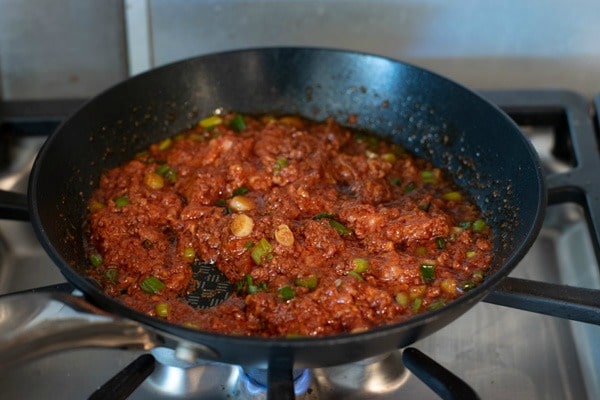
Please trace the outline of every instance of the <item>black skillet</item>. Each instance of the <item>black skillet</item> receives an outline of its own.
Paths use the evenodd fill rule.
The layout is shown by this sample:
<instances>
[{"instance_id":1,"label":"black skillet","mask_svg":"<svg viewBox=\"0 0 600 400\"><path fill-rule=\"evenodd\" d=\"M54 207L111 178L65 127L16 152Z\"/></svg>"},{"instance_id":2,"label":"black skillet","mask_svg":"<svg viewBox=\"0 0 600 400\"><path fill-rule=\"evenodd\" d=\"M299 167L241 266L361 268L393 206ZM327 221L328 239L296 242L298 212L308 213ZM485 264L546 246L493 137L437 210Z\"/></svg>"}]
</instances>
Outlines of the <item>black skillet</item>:
<instances>
[{"instance_id":1,"label":"black skillet","mask_svg":"<svg viewBox=\"0 0 600 400\"><path fill-rule=\"evenodd\" d=\"M347 51L303 48L270 48L228 52L203 56L168 65L126 80L92 99L71 116L48 138L34 165L29 182L28 207L30 219L42 245L67 279L85 294L87 300L111 314L137 323L151 332L180 340L197 355L244 366L267 366L324 367L363 359L409 345L450 323L479 301L504 277L509 273L530 247L541 227L546 201L546 193L539 161L532 147L513 122L500 110L469 90L433 73L387 58ZM218 108L245 113L300 114L319 121L331 115L344 125L351 115L357 117L355 125L389 138L451 172L455 180L473 195L495 232L493 271L481 285L443 308L416 316L405 322L360 333L317 338L277 339L233 336L196 331L144 315L105 295L81 270L87 263L82 243L86 201L103 171L127 160L151 143L189 127Z\"/></svg>"}]
</instances>

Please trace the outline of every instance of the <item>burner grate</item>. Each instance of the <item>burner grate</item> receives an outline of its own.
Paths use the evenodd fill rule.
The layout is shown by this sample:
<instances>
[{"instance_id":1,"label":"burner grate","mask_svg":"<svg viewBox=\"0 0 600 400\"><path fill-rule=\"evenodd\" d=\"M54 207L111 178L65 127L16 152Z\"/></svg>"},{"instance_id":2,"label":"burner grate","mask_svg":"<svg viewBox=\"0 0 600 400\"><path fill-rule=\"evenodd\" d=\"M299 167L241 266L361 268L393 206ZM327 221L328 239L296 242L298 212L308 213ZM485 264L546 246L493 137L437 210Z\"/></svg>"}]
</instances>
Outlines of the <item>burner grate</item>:
<instances>
[{"instance_id":1,"label":"burner grate","mask_svg":"<svg viewBox=\"0 0 600 400\"><path fill-rule=\"evenodd\" d=\"M552 153L573 167L566 171L547 175L549 206L566 203L575 203L583 208L589 229L596 258L600 258L600 187L597 183L597 173L600 169L600 156L592 109L585 99L574 93L565 91L541 91L530 91L482 92L484 96L504 110L519 124L550 126L555 134L555 141ZM491 303L573 320L600 325L600 290L580 288L508 277L483 300ZM600 100L599 95L596 99L596 106Z\"/></svg>"}]
</instances>

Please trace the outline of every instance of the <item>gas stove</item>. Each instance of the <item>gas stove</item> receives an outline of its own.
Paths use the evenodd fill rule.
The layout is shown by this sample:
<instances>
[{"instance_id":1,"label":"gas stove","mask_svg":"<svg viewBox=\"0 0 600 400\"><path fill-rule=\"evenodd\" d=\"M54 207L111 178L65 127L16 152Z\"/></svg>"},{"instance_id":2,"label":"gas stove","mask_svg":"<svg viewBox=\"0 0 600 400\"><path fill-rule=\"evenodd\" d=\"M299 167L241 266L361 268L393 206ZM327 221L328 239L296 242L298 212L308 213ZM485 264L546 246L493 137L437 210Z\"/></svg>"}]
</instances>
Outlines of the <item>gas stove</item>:
<instances>
[{"instance_id":1,"label":"gas stove","mask_svg":"<svg viewBox=\"0 0 600 400\"><path fill-rule=\"evenodd\" d=\"M540 155L547 173L550 203L542 231L530 251L509 277L482 302L451 324L413 346L356 363L319 369L294 371L294 390L298 399L331 399L462 398L459 391L469 387L483 399L569 399L600 398L600 291L600 276L597 259L599 252L600 197L595 186L600 161L595 110L600 108L600 95L593 104L574 93L555 90L516 90L512 91L481 91L482 95L503 108L521 127ZM161 399L201 399L267 398L264 371L200 360L183 362L168 348L158 348L148 352L126 350L84 349L56 354L1 372L0 383L2 399L45 398L52 395L62 399L100 398ZM40 146L62 118L76 108L79 100L3 103L0 109L0 189L25 192L28 172ZM72 290L38 243L28 222L0 220L0 294L34 290ZM441 366L462 380L465 386L451 384L439 389L432 375Z\"/></svg>"}]
</instances>

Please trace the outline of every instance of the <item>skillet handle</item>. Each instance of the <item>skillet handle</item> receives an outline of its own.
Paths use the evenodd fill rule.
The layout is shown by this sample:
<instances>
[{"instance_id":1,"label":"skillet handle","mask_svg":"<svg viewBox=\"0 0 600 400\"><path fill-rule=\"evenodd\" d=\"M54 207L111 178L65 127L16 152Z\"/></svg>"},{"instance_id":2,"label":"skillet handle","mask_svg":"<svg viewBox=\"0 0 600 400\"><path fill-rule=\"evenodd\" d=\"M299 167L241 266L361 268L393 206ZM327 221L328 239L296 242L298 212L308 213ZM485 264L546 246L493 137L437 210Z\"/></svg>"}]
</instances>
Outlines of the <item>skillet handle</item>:
<instances>
[{"instance_id":1,"label":"skillet handle","mask_svg":"<svg viewBox=\"0 0 600 400\"><path fill-rule=\"evenodd\" d=\"M160 338L136 322L115 317L105 313L80 298L66 293L50 292L38 292L7 295L0 298L0 339L0 370L61 351L89 347L148 350L162 343Z\"/></svg>"},{"instance_id":2,"label":"skillet handle","mask_svg":"<svg viewBox=\"0 0 600 400\"><path fill-rule=\"evenodd\" d=\"M0 219L6 219L28 221L29 217L28 202L27 195L20 193L0 190Z\"/></svg>"}]
</instances>

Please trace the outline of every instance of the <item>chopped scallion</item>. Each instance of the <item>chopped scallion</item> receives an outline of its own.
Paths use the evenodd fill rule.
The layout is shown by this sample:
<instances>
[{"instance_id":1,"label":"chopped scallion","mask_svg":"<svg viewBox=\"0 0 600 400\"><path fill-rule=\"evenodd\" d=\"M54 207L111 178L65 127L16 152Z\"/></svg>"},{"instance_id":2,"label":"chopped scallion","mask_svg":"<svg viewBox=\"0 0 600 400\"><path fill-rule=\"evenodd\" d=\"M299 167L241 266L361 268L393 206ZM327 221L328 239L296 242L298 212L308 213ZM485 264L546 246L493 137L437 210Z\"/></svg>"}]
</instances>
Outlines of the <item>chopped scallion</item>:
<instances>
[{"instance_id":1,"label":"chopped scallion","mask_svg":"<svg viewBox=\"0 0 600 400\"><path fill-rule=\"evenodd\" d=\"M408 182L404 188L404 191L407 193L414 191L417 187L415 183L411 181L412 182Z\"/></svg>"},{"instance_id":2,"label":"chopped scallion","mask_svg":"<svg viewBox=\"0 0 600 400\"><path fill-rule=\"evenodd\" d=\"M192 262L195 260L196 256L195 251L193 247L186 247L183 252L183 258L187 261Z\"/></svg>"},{"instance_id":3,"label":"chopped scallion","mask_svg":"<svg viewBox=\"0 0 600 400\"><path fill-rule=\"evenodd\" d=\"M479 271L474 271L472 275L472 279L476 282L480 282L483 281L484 277L484 276L483 272Z\"/></svg>"},{"instance_id":4,"label":"chopped scallion","mask_svg":"<svg viewBox=\"0 0 600 400\"><path fill-rule=\"evenodd\" d=\"M448 192L442 195L442 197L444 200L453 201L459 201L463 198L461 193L457 191L450 191L452 192Z\"/></svg>"},{"instance_id":5,"label":"chopped scallion","mask_svg":"<svg viewBox=\"0 0 600 400\"><path fill-rule=\"evenodd\" d=\"M97 253L96 253L89 255L89 259L91 263L94 267L97 267L101 265L103 261L103 259L101 255Z\"/></svg>"},{"instance_id":6,"label":"chopped scallion","mask_svg":"<svg viewBox=\"0 0 600 400\"><path fill-rule=\"evenodd\" d=\"M325 212L317 214L313 218L314 220L327 219L335 218L334 217L334 215L330 213Z\"/></svg>"},{"instance_id":7,"label":"chopped scallion","mask_svg":"<svg viewBox=\"0 0 600 400\"><path fill-rule=\"evenodd\" d=\"M278 157L273 167L274 172L279 172L284 168L288 166L289 166L289 161L284 157Z\"/></svg>"},{"instance_id":8,"label":"chopped scallion","mask_svg":"<svg viewBox=\"0 0 600 400\"><path fill-rule=\"evenodd\" d=\"M472 225L470 221L464 221L458 224L461 229L469 229L471 226Z\"/></svg>"},{"instance_id":9,"label":"chopped scallion","mask_svg":"<svg viewBox=\"0 0 600 400\"><path fill-rule=\"evenodd\" d=\"M430 283L434 281L435 279L435 265L431 264L421 264L419 268L422 280L425 283Z\"/></svg>"},{"instance_id":10,"label":"chopped scallion","mask_svg":"<svg viewBox=\"0 0 600 400\"><path fill-rule=\"evenodd\" d=\"M177 174L170 166L166 164L161 164L155 171L155 173L163 177L168 181L171 183L175 183L177 179Z\"/></svg>"},{"instance_id":11,"label":"chopped scallion","mask_svg":"<svg viewBox=\"0 0 600 400\"><path fill-rule=\"evenodd\" d=\"M262 238L256 244L251 252L251 256L254 261L257 265L261 265L263 262L268 261L272 258L272 254L273 248L269 242L266 238Z\"/></svg>"},{"instance_id":12,"label":"chopped scallion","mask_svg":"<svg viewBox=\"0 0 600 400\"><path fill-rule=\"evenodd\" d=\"M354 267L353 271L359 274L361 274L367 271L369 267L369 262L367 259L361 258L354 258L352 262L354 266Z\"/></svg>"},{"instance_id":13,"label":"chopped scallion","mask_svg":"<svg viewBox=\"0 0 600 400\"><path fill-rule=\"evenodd\" d=\"M172 139L171 138L167 138L158 143L158 146L159 150L163 151L171 147L172 143Z\"/></svg>"},{"instance_id":14,"label":"chopped scallion","mask_svg":"<svg viewBox=\"0 0 600 400\"><path fill-rule=\"evenodd\" d=\"M233 190L232 194L234 197L237 196L243 195L249 192L249 189L246 187L244 185Z\"/></svg>"},{"instance_id":15,"label":"chopped scallion","mask_svg":"<svg viewBox=\"0 0 600 400\"><path fill-rule=\"evenodd\" d=\"M313 217L314 220L328 219L329 225L333 228L338 231L339 234L343 236L351 234L352 230L341 223L334 218L334 215L326 212L320 213Z\"/></svg>"},{"instance_id":16,"label":"chopped scallion","mask_svg":"<svg viewBox=\"0 0 600 400\"><path fill-rule=\"evenodd\" d=\"M221 124L223 122L221 117L217 116L218 115L214 115L203 119L199 122L199 125L204 128L211 128Z\"/></svg>"},{"instance_id":17,"label":"chopped scallion","mask_svg":"<svg viewBox=\"0 0 600 400\"><path fill-rule=\"evenodd\" d=\"M141 282L140 287L144 292L153 294L158 292L165 288L165 284L159 279L153 276L150 276L146 278Z\"/></svg>"},{"instance_id":18,"label":"chopped scallion","mask_svg":"<svg viewBox=\"0 0 600 400\"><path fill-rule=\"evenodd\" d=\"M340 235L344 236L348 235L352 233L352 230L344 225L338 221L334 219L329 219L329 225L337 231Z\"/></svg>"},{"instance_id":19,"label":"chopped scallion","mask_svg":"<svg viewBox=\"0 0 600 400\"><path fill-rule=\"evenodd\" d=\"M458 289L463 292L466 292L473 289L477 286L474 282L468 281L466 281L459 284Z\"/></svg>"},{"instance_id":20,"label":"chopped scallion","mask_svg":"<svg viewBox=\"0 0 600 400\"><path fill-rule=\"evenodd\" d=\"M290 300L294 298L296 294L294 290L294 289L289 286L284 286L277 290L278 295L280 296L282 300L286 301Z\"/></svg>"},{"instance_id":21,"label":"chopped scallion","mask_svg":"<svg viewBox=\"0 0 600 400\"><path fill-rule=\"evenodd\" d=\"M364 278L360 275L362 274L357 273L357 272L353 270L348 272L348 275L352 276L358 280L358 281L363 282L364 280Z\"/></svg>"},{"instance_id":22,"label":"chopped scallion","mask_svg":"<svg viewBox=\"0 0 600 400\"><path fill-rule=\"evenodd\" d=\"M437 183L437 179L433 171L423 171L421 177L422 175L422 181L427 184L433 184Z\"/></svg>"},{"instance_id":23,"label":"chopped scallion","mask_svg":"<svg viewBox=\"0 0 600 400\"><path fill-rule=\"evenodd\" d=\"M472 228L474 232L480 232L485 229L487 225L484 219L479 219L475 221L474 221L472 225Z\"/></svg>"},{"instance_id":24,"label":"chopped scallion","mask_svg":"<svg viewBox=\"0 0 600 400\"><path fill-rule=\"evenodd\" d=\"M155 307L155 311L157 316L164 318L166 318L170 315L170 311L171 307L169 303L157 303Z\"/></svg>"},{"instance_id":25,"label":"chopped scallion","mask_svg":"<svg viewBox=\"0 0 600 400\"><path fill-rule=\"evenodd\" d=\"M442 237L437 237L435 240L437 248L440 250L444 250L446 247L446 240Z\"/></svg>"},{"instance_id":26,"label":"chopped scallion","mask_svg":"<svg viewBox=\"0 0 600 400\"><path fill-rule=\"evenodd\" d=\"M445 304L446 303L442 300L439 300L429 305L427 308L428 311L433 311L438 309L444 306Z\"/></svg>"},{"instance_id":27,"label":"chopped scallion","mask_svg":"<svg viewBox=\"0 0 600 400\"><path fill-rule=\"evenodd\" d=\"M412 308L412 312L415 313L419 312L420 309L422 305L423 300L420 298L415 298L413 301Z\"/></svg>"},{"instance_id":28,"label":"chopped scallion","mask_svg":"<svg viewBox=\"0 0 600 400\"><path fill-rule=\"evenodd\" d=\"M124 195L123 195L115 198L114 201L116 207L123 207L129 204L129 200L128 196Z\"/></svg>"},{"instance_id":29,"label":"chopped scallion","mask_svg":"<svg viewBox=\"0 0 600 400\"><path fill-rule=\"evenodd\" d=\"M238 282L236 288L236 292L241 295L245 289L247 294L255 294L262 291L263 292L268 290L266 282L262 282L255 284L251 275L247 274L244 278Z\"/></svg>"},{"instance_id":30,"label":"chopped scallion","mask_svg":"<svg viewBox=\"0 0 600 400\"><path fill-rule=\"evenodd\" d=\"M295 285L308 288L309 289L313 289L317 287L318 283L318 278L315 276L310 275L312 276L297 278L295 281Z\"/></svg>"},{"instance_id":31,"label":"chopped scallion","mask_svg":"<svg viewBox=\"0 0 600 400\"><path fill-rule=\"evenodd\" d=\"M107 280L111 282L116 282L118 278L118 270L115 268L110 268L106 270L104 275Z\"/></svg>"},{"instance_id":32,"label":"chopped scallion","mask_svg":"<svg viewBox=\"0 0 600 400\"><path fill-rule=\"evenodd\" d=\"M409 297L407 293L402 292L397 294L396 293L395 299L397 303L403 306L407 306L409 302Z\"/></svg>"},{"instance_id":33,"label":"chopped scallion","mask_svg":"<svg viewBox=\"0 0 600 400\"><path fill-rule=\"evenodd\" d=\"M234 118L230 120L229 125L229 127L233 130L237 132L239 132L245 129L246 129L246 124L245 120L243 116L239 114L237 114Z\"/></svg>"}]
</instances>

